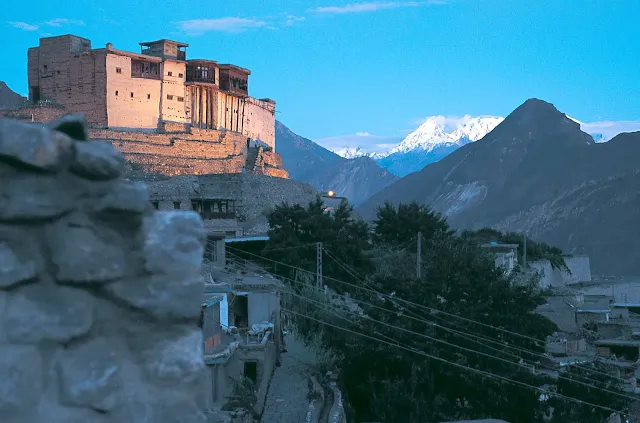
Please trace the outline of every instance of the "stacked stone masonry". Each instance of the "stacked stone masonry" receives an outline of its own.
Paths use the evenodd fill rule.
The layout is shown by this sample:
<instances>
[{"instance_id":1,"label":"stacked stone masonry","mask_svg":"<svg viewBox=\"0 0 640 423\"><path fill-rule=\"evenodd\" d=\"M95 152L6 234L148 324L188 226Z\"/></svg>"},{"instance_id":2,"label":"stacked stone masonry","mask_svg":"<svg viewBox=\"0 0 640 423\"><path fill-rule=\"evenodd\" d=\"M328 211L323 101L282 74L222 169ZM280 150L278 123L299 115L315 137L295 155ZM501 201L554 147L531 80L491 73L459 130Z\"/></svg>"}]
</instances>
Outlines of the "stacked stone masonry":
<instances>
[{"instance_id":1,"label":"stacked stone masonry","mask_svg":"<svg viewBox=\"0 0 640 423\"><path fill-rule=\"evenodd\" d=\"M202 356L202 335L197 326L204 283L199 273L205 243L202 218L192 211L153 211L146 185L121 178L125 163L120 153L108 143L89 140L85 121L79 116L68 116L47 126L0 119L0 422L5 423L51 423L204 422L204 366Z\"/></svg>"},{"instance_id":2,"label":"stacked stone masonry","mask_svg":"<svg viewBox=\"0 0 640 423\"><path fill-rule=\"evenodd\" d=\"M159 174L169 176L195 174L212 174L243 173L243 167L246 172L284 178L289 178L288 172L284 169L281 156L272 150L259 148L258 160L259 164L255 170L246 168L246 161L248 152L246 136L236 132L193 128L186 124L164 124L161 132L143 132L89 128L89 139L107 141L113 144L123 155L128 162L136 164L138 169L143 172ZM1 111L3 116L23 121L48 122L66 115L65 109L61 107L41 105L12 110Z\"/></svg>"}]
</instances>

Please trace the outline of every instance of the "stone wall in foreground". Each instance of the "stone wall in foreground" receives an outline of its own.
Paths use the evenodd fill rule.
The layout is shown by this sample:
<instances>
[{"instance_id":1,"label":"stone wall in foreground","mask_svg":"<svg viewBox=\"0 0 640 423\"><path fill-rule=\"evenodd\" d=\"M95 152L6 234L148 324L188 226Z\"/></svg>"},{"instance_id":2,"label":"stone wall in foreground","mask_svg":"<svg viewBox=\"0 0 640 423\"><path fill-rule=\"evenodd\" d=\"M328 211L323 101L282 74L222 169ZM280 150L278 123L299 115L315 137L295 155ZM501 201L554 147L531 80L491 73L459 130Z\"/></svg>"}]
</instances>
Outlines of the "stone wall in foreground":
<instances>
[{"instance_id":1,"label":"stone wall in foreground","mask_svg":"<svg viewBox=\"0 0 640 423\"><path fill-rule=\"evenodd\" d=\"M204 282L198 274L203 253L204 227L199 215L188 211L153 212L145 184L125 181L120 177L125 161L110 143L87 141L87 129L81 117L68 116L47 126L0 119L0 422L5 423L57 422L74 423L204 422L202 338L197 325Z\"/></svg>"}]
</instances>

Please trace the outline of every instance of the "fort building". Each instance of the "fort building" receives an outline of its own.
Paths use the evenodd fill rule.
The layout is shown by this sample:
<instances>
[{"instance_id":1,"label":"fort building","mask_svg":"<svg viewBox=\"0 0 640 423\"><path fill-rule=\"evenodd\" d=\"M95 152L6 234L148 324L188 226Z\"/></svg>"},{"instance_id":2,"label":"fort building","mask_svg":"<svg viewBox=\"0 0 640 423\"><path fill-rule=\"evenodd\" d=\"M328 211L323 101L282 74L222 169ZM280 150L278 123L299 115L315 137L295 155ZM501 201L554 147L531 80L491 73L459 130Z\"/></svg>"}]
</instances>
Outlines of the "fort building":
<instances>
[{"instance_id":1,"label":"fort building","mask_svg":"<svg viewBox=\"0 0 640 423\"><path fill-rule=\"evenodd\" d=\"M90 40L73 35L40 38L39 46L28 49L29 105L16 110L4 111L5 116L17 119L36 121L49 121L67 113L84 113L89 124L89 138L108 140L120 150L128 161L139 165L142 171L168 175L224 173L253 173L288 178L275 147L275 102L269 98L259 99L249 96L249 70L232 64L223 64L207 59L189 59L186 52L188 44L165 39L140 43L141 51L137 53L116 49L110 42L103 48L92 48Z\"/></svg>"}]
</instances>

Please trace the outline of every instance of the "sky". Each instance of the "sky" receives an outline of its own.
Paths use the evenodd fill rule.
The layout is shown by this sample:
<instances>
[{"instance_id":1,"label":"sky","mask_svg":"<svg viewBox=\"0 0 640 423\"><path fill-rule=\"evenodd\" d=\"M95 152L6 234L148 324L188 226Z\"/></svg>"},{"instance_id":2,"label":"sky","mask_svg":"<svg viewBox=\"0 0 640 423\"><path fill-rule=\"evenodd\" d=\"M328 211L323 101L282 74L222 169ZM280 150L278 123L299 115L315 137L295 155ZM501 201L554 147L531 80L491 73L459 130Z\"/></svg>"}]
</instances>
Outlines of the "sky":
<instances>
[{"instance_id":1,"label":"sky","mask_svg":"<svg viewBox=\"0 0 640 423\"><path fill-rule=\"evenodd\" d=\"M94 48L100 48L110 41L118 49L139 51L139 42L165 38L188 43L187 58L206 58L250 68L249 95L274 99L277 103L277 118L295 132L327 146L368 145L393 146L429 116L440 115L453 120L466 115L505 116L528 98L539 98L553 103L559 110L588 125L614 133L621 130L640 130L640 60L637 27L640 5L638 0L453 0L355 2L347 0L236 0L231 2L156 0L68 0L64 6L46 0L33 0L26 4L7 1L0 16L2 60L0 78L21 95L27 93L27 48L37 45L40 37L71 33L90 39Z\"/></svg>"}]
</instances>

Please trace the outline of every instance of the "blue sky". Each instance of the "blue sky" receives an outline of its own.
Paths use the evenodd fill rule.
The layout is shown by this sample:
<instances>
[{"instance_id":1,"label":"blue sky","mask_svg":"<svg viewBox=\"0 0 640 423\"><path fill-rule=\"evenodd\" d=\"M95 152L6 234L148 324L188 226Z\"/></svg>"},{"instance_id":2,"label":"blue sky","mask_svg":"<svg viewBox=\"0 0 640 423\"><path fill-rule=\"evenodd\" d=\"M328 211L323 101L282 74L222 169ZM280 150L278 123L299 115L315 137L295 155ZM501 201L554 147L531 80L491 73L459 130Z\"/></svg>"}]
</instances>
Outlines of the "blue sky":
<instances>
[{"instance_id":1,"label":"blue sky","mask_svg":"<svg viewBox=\"0 0 640 423\"><path fill-rule=\"evenodd\" d=\"M71 33L91 39L94 49L112 41L115 48L138 51L138 42L166 38L190 43L187 56L229 62L251 69L250 95L277 100L277 117L298 134L326 143L397 143L426 116L506 115L531 96L552 102L562 111L583 122L640 129L640 59L637 30L640 0L451 0L358 2L335 0L236 0L232 2L156 0L67 1L62 8L58 2L34 0L27 3L11 2L3 6L0 79L22 94L27 94L26 48L38 45L38 37Z\"/></svg>"}]
</instances>

